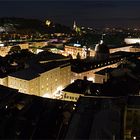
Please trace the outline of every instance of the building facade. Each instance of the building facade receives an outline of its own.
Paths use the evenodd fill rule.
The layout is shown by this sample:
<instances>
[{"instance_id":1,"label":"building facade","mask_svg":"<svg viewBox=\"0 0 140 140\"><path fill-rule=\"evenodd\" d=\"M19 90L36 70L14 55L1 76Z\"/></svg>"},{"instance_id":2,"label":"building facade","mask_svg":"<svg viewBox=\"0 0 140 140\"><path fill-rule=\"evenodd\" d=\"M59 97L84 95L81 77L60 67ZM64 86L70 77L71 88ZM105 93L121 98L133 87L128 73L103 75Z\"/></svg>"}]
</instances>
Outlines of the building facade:
<instances>
[{"instance_id":1,"label":"building facade","mask_svg":"<svg viewBox=\"0 0 140 140\"><path fill-rule=\"evenodd\" d=\"M69 84L70 84L71 80L71 66L68 64L64 64L66 65L61 65L59 66L46 71L38 72L32 69L33 70L27 69L20 72L16 72L12 74L8 75L7 86L12 88L17 89L21 92L29 94L33 94L39 96L48 97L53 98L51 97L55 97L56 94L60 94L58 93ZM31 73L32 70L32 75Z\"/></svg>"}]
</instances>

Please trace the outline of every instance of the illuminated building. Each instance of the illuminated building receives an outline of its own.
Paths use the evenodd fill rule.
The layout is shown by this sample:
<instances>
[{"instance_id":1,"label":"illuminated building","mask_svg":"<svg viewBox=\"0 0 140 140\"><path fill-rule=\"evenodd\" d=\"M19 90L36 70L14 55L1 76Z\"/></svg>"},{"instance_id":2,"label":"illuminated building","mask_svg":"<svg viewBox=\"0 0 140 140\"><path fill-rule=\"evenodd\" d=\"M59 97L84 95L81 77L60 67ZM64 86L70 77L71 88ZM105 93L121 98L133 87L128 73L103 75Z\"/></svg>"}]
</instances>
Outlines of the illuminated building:
<instances>
[{"instance_id":1,"label":"illuminated building","mask_svg":"<svg viewBox=\"0 0 140 140\"><path fill-rule=\"evenodd\" d=\"M38 96L50 97L51 98L61 91L62 89L70 83L71 79L71 68L69 63L67 62L59 62L56 61L45 64L41 64L41 67L37 66L36 68L28 68L21 71L16 72L9 75L8 76L8 87L19 89L19 91L24 93L37 95Z\"/></svg>"},{"instance_id":2,"label":"illuminated building","mask_svg":"<svg viewBox=\"0 0 140 140\"><path fill-rule=\"evenodd\" d=\"M36 47L40 47L41 48L49 44L48 43L47 41L36 41L34 42L30 42L30 46Z\"/></svg>"},{"instance_id":3,"label":"illuminated building","mask_svg":"<svg viewBox=\"0 0 140 140\"><path fill-rule=\"evenodd\" d=\"M139 43L140 45L140 38L125 38L124 41L126 44L132 44Z\"/></svg>"},{"instance_id":4,"label":"illuminated building","mask_svg":"<svg viewBox=\"0 0 140 140\"><path fill-rule=\"evenodd\" d=\"M0 47L0 56L4 56L3 57L7 55L10 50L10 48L13 46L7 46L9 47L6 46L4 47Z\"/></svg>"},{"instance_id":5,"label":"illuminated building","mask_svg":"<svg viewBox=\"0 0 140 140\"><path fill-rule=\"evenodd\" d=\"M140 44L136 44L134 45L130 48L130 52L140 52Z\"/></svg>"},{"instance_id":6,"label":"illuminated building","mask_svg":"<svg viewBox=\"0 0 140 140\"><path fill-rule=\"evenodd\" d=\"M127 52L131 52L132 45L130 44L131 45L118 46L113 47L109 48L109 50L110 54L121 51Z\"/></svg>"},{"instance_id":7,"label":"illuminated building","mask_svg":"<svg viewBox=\"0 0 140 140\"><path fill-rule=\"evenodd\" d=\"M11 42L11 45L9 46L0 46L0 56L6 56L10 50L13 46L20 46L21 49L28 49L32 51L32 47L37 48L41 48L49 44L48 43L47 41L41 41L37 42L39 41L35 42L37 41L33 42L29 42L27 43L23 41L24 42Z\"/></svg>"},{"instance_id":8,"label":"illuminated building","mask_svg":"<svg viewBox=\"0 0 140 140\"><path fill-rule=\"evenodd\" d=\"M44 51L35 56L28 62L27 67L17 71L16 67L15 69L12 73L8 73L3 67L1 67L1 71L0 84L6 86L17 89L21 92L28 94L33 94L39 96L49 97L51 98L57 96L59 96L61 90L71 82L71 72L70 59L61 55L55 54L48 52Z\"/></svg>"},{"instance_id":9,"label":"illuminated building","mask_svg":"<svg viewBox=\"0 0 140 140\"><path fill-rule=\"evenodd\" d=\"M38 95L39 97L39 89L40 85L39 80L39 74L38 74L34 71L31 69L24 69L26 70L19 71L9 75L8 78L8 87L16 89L20 90L18 91L20 92L24 92L22 93L31 94Z\"/></svg>"},{"instance_id":10,"label":"illuminated building","mask_svg":"<svg viewBox=\"0 0 140 140\"><path fill-rule=\"evenodd\" d=\"M29 43L19 43L21 44L17 44L19 45L21 49L29 49Z\"/></svg>"},{"instance_id":11,"label":"illuminated building","mask_svg":"<svg viewBox=\"0 0 140 140\"><path fill-rule=\"evenodd\" d=\"M87 54L89 55L88 56L95 57L95 59L99 60L101 59L105 59L109 57L109 53L110 54L121 51L130 52L134 49L132 49L133 45L132 43L134 42L130 42L130 46L129 44L127 44L123 46L106 46L108 45L104 44L103 37L105 35L102 35L102 40L101 38L100 43L97 44L92 46L82 46L82 45L78 43L65 45L65 55L67 52L67 57L70 54L74 60L75 58L76 60L78 52L82 60L83 59L87 57ZM135 41L134 43L136 43ZM87 51L88 48L88 52Z\"/></svg>"},{"instance_id":12,"label":"illuminated building","mask_svg":"<svg viewBox=\"0 0 140 140\"><path fill-rule=\"evenodd\" d=\"M8 86L8 79L7 75L3 74L5 75L1 75L0 78L0 85L7 86Z\"/></svg>"},{"instance_id":13,"label":"illuminated building","mask_svg":"<svg viewBox=\"0 0 140 140\"><path fill-rule=\"evenodd\" d=\"M107 46L103 44L96 44L95 47L95 49L92 47L87 48L90 50L88 50L89 52L89 56L94 57L98 58L97 59L101 58L100 59L108 58L109 57L109 53L111 54L116 52L123 51L128 52L132 52L133 48L132 48L133 46L132 45L120 46L109 47L109 45L107 49ZM70 53L72 55L73 59L76 59L78 53L80 54L81 58L82 59L86 58L87 54L85 47L80 45L81 44L67 44L69 45L65 45L65 55L67 52L67 57Z\"/></svg>"},{"instance_id":14,"label":"illuminated building","mask_svg":"<svg viewBox=\"0 0 140 140\"><path fill-rule=\"evenodd\" d=\"M94 56L95 55L95 51L92 49L88 48L85 46L81 46L81 44L75 43L76 44L71 44L65 45L65 53L67 53L67 57L69 55L71 55L73 59L76 59L78 54L79 54L81 59L84 59L88 57L86 56Z\"/></svg>"}]
</instances>

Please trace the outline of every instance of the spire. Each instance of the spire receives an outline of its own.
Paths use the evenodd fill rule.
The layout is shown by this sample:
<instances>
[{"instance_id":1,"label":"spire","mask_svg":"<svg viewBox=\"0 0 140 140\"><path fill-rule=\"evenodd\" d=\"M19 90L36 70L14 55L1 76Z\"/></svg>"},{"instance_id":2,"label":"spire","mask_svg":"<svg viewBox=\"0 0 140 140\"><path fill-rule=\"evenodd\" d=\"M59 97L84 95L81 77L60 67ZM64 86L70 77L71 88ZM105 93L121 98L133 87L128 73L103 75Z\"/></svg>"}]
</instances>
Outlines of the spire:
<instances>
[{"instance_id":1,"label":"spire","mask_svg":"<svg viewBox=\"0 0 140 140\"><path fill-rule=\"evenodd\" d=\"M77 27L75 20L74 19L73 28L75 31Z\"/></svg>"}]
</instances>

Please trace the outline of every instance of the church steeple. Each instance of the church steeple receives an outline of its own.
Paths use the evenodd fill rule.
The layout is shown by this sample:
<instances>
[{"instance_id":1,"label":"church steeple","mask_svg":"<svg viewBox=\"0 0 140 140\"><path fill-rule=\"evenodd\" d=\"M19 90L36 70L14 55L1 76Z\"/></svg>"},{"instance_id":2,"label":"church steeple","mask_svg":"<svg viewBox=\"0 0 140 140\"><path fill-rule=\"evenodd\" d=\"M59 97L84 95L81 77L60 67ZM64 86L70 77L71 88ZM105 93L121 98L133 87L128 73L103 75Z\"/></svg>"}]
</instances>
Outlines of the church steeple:
<instances>
[{"instance_id":1,"label":"church steeple","mask_svg":"<svg viewBox=\"0 0 140 140\"><path fill-rule=\"evenodd\" d=\"M81 34L81 31L80 26L79 28L76 24L76 21L74 19L73 28L73 29L76 33Z\"/></svg>"},{"instance_id":2,"label":"church steeple","mask_svg":"<svg viewBox=\"0 0 140 140\"><path fill-rule=\"evenodd\" d=\"M73 30L76 30L77 27L75 19L73 25Z\"/></svg>"}]
</instances>

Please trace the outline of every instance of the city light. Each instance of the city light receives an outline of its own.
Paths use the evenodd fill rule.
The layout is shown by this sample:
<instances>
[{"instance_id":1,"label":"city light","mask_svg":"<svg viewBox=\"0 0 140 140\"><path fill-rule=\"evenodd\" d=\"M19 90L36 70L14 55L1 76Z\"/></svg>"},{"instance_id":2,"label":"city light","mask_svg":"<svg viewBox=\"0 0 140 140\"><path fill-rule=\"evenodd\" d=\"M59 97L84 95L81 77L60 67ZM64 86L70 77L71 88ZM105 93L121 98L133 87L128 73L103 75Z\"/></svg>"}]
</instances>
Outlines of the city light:
<instances>
[{"instance_id":1,"label":"city light","mask_svg":"<svg viewBox=\"0 0 140 140\"><path fill-rule=\"evenodd\" d=\"M46 25L49 26L50 26L51 22L50 20L46 20Z\"/></svg>"},{"instance_id":2,"label":"city light","mask_svg":"<svg viewBox=\"0 0 140 140\"><path fill-rule=\"evenodd\" d=\"M81 45L82 44L75 43L74 46L76 47L80 47Z\"/></svg>"},{"instance_id":3,"label":"city light","mask_svg":"<svg viewBox=\"0 0 140 140\"><path fill-rule=\"evenodd\" d=\"M136 136L134 136L133 139L136 140Z\"/></svg>"},{"instance_id":4,"label":"city light","mask_svg":"<svg viewBox=\"0 0 140 140\"><path fill-rule=\"evenodd\" d=\"M92 77L87 78L88 81L93 81L94 83L95 79Z\"/></svg>"},{"instance_id":5,"label":"city light","mask_svg":"<svg viewBox=\"0 0 140 140\"><path fill-rule=\"evenodd\" d=\"M48 98L52 98L52 95L48 94L45 94L41 97Z\"/></svg>"}]
</instances>

